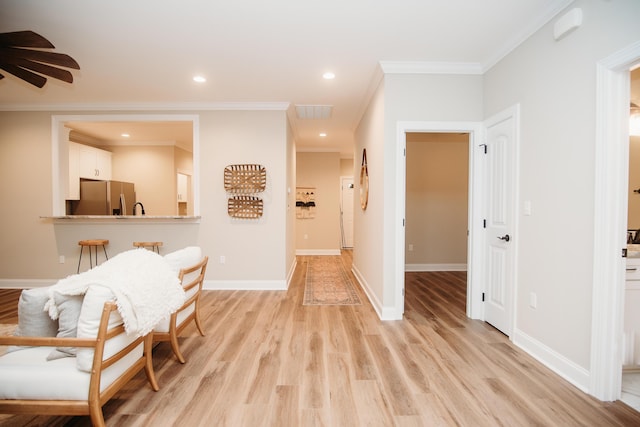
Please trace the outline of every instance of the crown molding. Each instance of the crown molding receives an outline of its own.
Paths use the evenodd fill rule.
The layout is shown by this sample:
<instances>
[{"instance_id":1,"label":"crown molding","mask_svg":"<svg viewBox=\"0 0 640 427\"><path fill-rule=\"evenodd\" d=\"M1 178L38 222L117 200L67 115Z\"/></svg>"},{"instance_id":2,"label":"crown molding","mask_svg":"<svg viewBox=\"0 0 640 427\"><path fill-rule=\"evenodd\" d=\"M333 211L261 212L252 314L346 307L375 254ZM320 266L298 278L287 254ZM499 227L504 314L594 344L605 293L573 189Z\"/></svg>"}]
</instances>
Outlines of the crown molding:
<instances>
[{"instance_id":1,"label":"crown molding","mask_svg":"<svg viewBox=\"0 0 640 427\"><path fill-rule=\"evenodd\" d=\"M496 49L493 55L485 60L483 64L483 73L488 71L499 62L534 34L542 28L575 1L576 0L564 0L562 3L549 5L546 11L536 20L531 21L529 24L521 28L520 33L512 39L506 41L500 48Z\"/></svg>"},{"instance_id":2,"label":"crown molding","mask_svg":"<svg viewBox=\"0 0 640 427\"><path fill-rule=\"evenodd\" d=\"M214 102L212 103L112 103L93 103L87 104L69 103L47 104L10 104L0 105L0 111L217 111L287 111L290 106L290 102Z\"/></svg>"},{"instance_id":3,"label":"crown molding","mask_svg":"<svg viewBox=\"0 0 640 427\"><path fill-rule=\"evenodd\" d=\"M478 63L437 62L415 61L380 61L380 67L382 70L383 74L466 74L479 75L483 73L483 69L482 64Z\"/></svg>"}]
</instances>

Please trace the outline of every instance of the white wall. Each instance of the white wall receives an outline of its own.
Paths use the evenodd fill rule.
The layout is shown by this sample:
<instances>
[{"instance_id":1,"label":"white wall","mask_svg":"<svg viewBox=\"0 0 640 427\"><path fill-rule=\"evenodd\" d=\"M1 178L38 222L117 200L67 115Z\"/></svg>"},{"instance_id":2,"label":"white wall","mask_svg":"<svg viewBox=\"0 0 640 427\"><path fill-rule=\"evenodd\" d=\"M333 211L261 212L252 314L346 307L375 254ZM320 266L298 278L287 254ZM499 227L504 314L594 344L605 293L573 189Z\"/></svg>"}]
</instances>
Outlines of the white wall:
<instances>
[{"instance_id":1,"label":"white wall","mask_svg":"<svg viewBox=\"0 0 640 427\"><path fill-rule=\"evenodd\" d=\"M174 221L166 224L138 223L126 225L120 222L107 224L70 222L58 223L39 217L52 215L52 177L51 116L67 112L0 112L0 196L11 203L12 208L2 209L0 227L2 238L0 242L0 287L31 285L39 281L50 282L75 272L79 253L77 240L91 238L106 238L110 240L108 251L113 254L130 249L134 240L162 240L164 253L190 244L200 245L211 259L207 274L207 285L213 287L284 288L287 275L294 261L291 251L294 246L291 219L287 214L287 188L295 179L292 173L295 163L292 154L294 145L289 133L285 110L279 111L198 111L200 122L200 209L202 218L198 223ZM267 189L264 194L264 216L258 220L236 220L227 215L227 196L223 184L223 167L236 163L260 163L267 168ZM220 256L226 256L224 265L219 262ZM64 265L58 262L61 255L65 257Z\"/></svg>"},{"instance_id":2,"label":"white wall","mask_svg":"<svg viewBox=\"0 0 640 427\"><path fill-rule=\"evenodd\" d=\"M383 257L382 248L384 244L383 232L384 218L384 158L384 80L377 87L356 131L355 138L355 156L354 161L355 167L354 182L355 186L354 209L354 243L352 269L359 281L364 287L379 316L385 319L384 306ZM369 175L369 190L368 205L366 209L362 211L359 196L361 188L360 177L363 149L366 149Z\"/></svg>"},{"instance_id":3,"label":"white wall","mask_svg":"<svg viewBox=\"0 0 640 427\"><path fill-rule=\"evenodd\" d=\"M287 195L286 200L286 237L285 262L287 274L287 286L295 270L296 264L295 244L296 234L295 205L296 171L296 145L292 130L289 122L287 122L286 147L286 156L287 176L286 191Z\"/></svg>"},{"instance_id":4,"label":"white wall","mask_svg":"<svg viewBox=\"0 0 640 427\"><path fill-rule=\"evenodd\" d=\"M396 277L404 272L396 272L396 260L399 255L396 249L396 222L404 220L396 215L399 197L396 193L396 168L398 157L397 124L402 121L467 122L482 121L482 75L386 74L356 130L356 165L359 165L362 148L366 147L369 165L370 183L369 209L363 213L356 209L354 233L354 266L362 281L369 289L369 294L382 318L399 318L403 315L395 310L400 294L396 292Z\"/></svg>"},{"instance_id":5,"label":"white wall","mask_svg":"<svg viewBox=\"0 0 640 427\"><path fill-rule=\"evenodd\" d=\"M519 254L515 341L527 341L541 352L549 351L588 372L590 365L591 323L593 275L592 264L598 261L593 259L595 118L596 104L596 62L606 57L640 38L640 2L633 0L610 1L577 1L570 7L581 7L584 15L584 24L559 42L553 40L551 22L485 74L485 113L486 117L515 103L521 103L521 131L519 204L526 200L531 201L533 215L520 218L518 249ZM537 295L537 310L529 307L529 297L532 292Z\"/></svg>"}]
</instances>

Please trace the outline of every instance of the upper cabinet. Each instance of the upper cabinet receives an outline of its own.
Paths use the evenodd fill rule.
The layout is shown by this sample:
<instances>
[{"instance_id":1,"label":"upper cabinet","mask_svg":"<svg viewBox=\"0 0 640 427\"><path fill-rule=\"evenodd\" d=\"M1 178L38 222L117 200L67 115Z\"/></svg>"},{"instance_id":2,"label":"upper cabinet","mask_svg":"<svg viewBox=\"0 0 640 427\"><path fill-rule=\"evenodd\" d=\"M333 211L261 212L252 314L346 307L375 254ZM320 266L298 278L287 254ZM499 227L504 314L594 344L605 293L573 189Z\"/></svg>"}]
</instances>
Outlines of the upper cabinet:
<instances>
[{"instance_id":1,"label":"upper cabinet","mask_svg":"<svg viewBox=\"0 0 640 427\"><path fill-rule=\"evenodd\" d=\"M84 145L79 144L79 177L82 178L98 180L111 180L111 153L107 151Z\"/></svg>"},{"instance_id":2,"label":"upper cabinet","mask_svg":"<svg viewBox=\"0 0 640 427\"><path fill-rule=\"evenodd\" d=\"M69 176L66 200L80 200L80 178L99 180L111 180L112 175L111 170L111 153L107 151L68 141L68 147L69 159L68 163L69 167Z\"/></svg>"}]
</instances>

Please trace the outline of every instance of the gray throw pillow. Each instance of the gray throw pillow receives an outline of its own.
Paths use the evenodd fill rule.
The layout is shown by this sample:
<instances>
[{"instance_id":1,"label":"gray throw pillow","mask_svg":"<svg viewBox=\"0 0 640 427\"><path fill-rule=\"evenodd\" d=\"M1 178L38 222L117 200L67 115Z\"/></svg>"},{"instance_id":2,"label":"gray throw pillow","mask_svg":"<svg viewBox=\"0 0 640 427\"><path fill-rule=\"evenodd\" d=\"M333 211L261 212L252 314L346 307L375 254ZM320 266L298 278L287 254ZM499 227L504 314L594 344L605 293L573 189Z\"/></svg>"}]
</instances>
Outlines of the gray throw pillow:
<instances>
[{"instance_id":1,"label":"gray throw pillow","mask_svg":"<svg viewBox=\"0 0 640 427\"><path fill-rule=\"evenodd\" d=\"M63 295L54 290L54 297L55 303L58 309L58 328L57 337L77 337L77 327L84 296L82 295ZM76 357L77 347L58 347L50 353L46 360L54 360L66 357Z\"/></svg>"}]
</instances>

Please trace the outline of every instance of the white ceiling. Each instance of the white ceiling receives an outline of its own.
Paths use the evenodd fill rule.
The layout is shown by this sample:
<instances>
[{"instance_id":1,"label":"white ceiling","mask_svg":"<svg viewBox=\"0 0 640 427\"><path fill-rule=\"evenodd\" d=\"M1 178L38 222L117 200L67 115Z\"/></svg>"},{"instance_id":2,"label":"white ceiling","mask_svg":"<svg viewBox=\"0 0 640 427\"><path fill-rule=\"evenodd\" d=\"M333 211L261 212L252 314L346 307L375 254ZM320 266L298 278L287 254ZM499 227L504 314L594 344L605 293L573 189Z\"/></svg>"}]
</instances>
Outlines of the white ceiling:
<instances>
[{"instance_id":1,"label":"white ceiling","mask_svg":"<svg viewBox=\"0 0 640 427\"><path fill-rule=\"evenodd\" d=\"M51 41L59 52L69 54L80 64L81 70L73 71L74 83L69 84L50 79L43 89L35 88L2 71L6 78L0 80L0 109L65 107L82 110L149 109L197 107L202 108L241 108L258 105L265 108L280 108L287 104L299 150L341 151L347 155L352 153L353 133L379 71L381 61L423 66L427 63L462 63L483 72L569 4L572 0L331 0L311 2L304 0L112 0L108 1L90 0L0 0L0 32L33 30ZM296 118L294 105L332 105L332 118L320 120L300 120ZM204 75L208 82L198 85L191 80L194 74ZM328 70L337 74L334 80L322 80L322 74ZM325 139L317 136L326 131Z\"/></svg>"}]
</instances>

